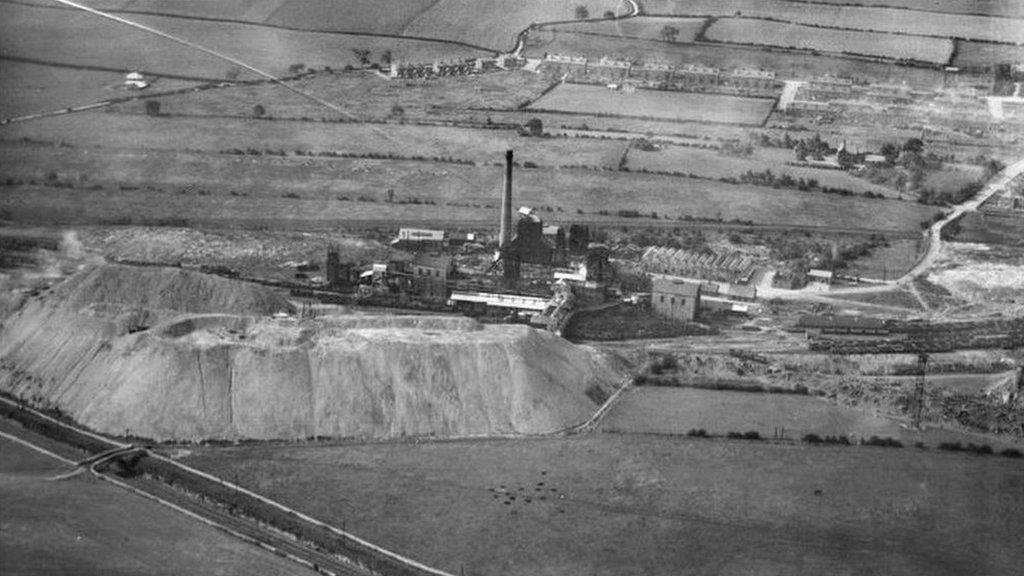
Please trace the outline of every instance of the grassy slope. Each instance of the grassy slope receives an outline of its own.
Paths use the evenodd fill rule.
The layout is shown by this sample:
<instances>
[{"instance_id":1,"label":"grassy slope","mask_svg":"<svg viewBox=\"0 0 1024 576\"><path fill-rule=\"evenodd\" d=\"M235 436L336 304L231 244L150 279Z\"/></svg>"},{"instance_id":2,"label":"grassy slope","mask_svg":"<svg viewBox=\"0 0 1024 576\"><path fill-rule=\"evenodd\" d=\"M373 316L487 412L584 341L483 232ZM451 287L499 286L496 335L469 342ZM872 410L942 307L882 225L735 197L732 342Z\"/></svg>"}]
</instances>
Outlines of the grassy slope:
<instances>
[{"instance_id":1,"label":"grassy slope","mask_svg":"<svg viewBox=\"0 0 1024 576\"><path fill-rule=\"evenodd\" d=\"M211 449L189 458L189 463L229 477L237 474L241 483L336 523L345 522L349 530L440 567L470 575L547 574L574 575L785 574L859 573L916 574L1008 573L1024 559L1016 537L1024 523L1023 468L1009 459L877 448L838 449L597 434L589 437L443 444ZM504 489L516 495L515 502L499 491Z\"/></svg>"},{"instance_id":2,"label":"grassy slope","mask_svg":"<svg viewBox=\"0 0 1024 576\"><path fill-rule=\"evenodd\" d=\"M517 34L531 24L575 19L574 11L577 6L586 6L592 19L599 17L607 10L625 13L625 3L615 0L521 0L514 2L499 0L441 0L430 9L414 20L402 32L409 35L460 41L499 50L510 50L514 45Z\"/></svg>"},{"instance_id":3,"label":"grassy slope","mask_svg":"<svg viewBox=\"0 0 1024 576\"><path fill-rule=\"evenodd\" d=\"M3 3L0 7L0 51L10 55L85 66L97 66L210 78L223 78L233 64L141 31L85 13L32 7ZM362 48L370 50L376 60L384 50L390 50L396 59L428 61L438 58L478 56L484 52L442 43L309 32L297 32L252 25L201 21L179 18L134 14L130 19L198 43L274 74L284 74L290 65L300 63L319 68L326 66L340 68L348 64L359 64L351 49ZM52 38L64 38L63 42L53 42ZM241 78L252 77L247 72Z\"/></svg>"},{"instance_id":4,"label":"grassy slope","mask_svg":"<svg viewBox=\"0 0 1024 576\"><path fill-rule=\"evenodd\" d=\"M865 6L904 8L942 12L953 14L984 14L992 16L1024 17L1024 5L1014 0L813 0L818 3L837 4L841 5L858 4ZM798 2L802 0L792 0Z\"/></svg>"},{"instance_id":5,"label":"grassy slope","mask_svg":"<svg viewBox=\"0 0 1024 576\"><path fill-rule=\"evenodd\" d=\"M822 26L949 37L966 37L972 39L1008 42L1019 42L1024 40L1024 30L1019 21L958 14L932 13L884 8L811 5L783 0L761 0L757 2L746 0L644 0L645 10L651 14L732 16L739 12L747 18L771 18L803 24L810 24Z\"/></svg>"},{"instance_id":6,"label":"grassy slope","mask_svg":"<svg viewBox=\"0 0 1024 576\"><path fill-rule=\"evenodd\" d=\"M124 75L119 73L72 69L4 60L0 60L0 73L3 96L0 100L0 118L4 118L62 109L130 95L123 87ZM194 83L180 80L162 79L152 86L154 90L171 90L189 86Z\"/></svg>"},{"instance_id":7,"label":"grassy slope","mask_svg":"<svg viewBox=\"0 0 1024 576\"><path fill-rule=\"evenodd\" d=\"M707 31L706 36L708 40L731 43L752 44L833 52L844 52L898 59L904 58L940 64L948 61L953 48L952 40L937 38L910 37L881 33L825 29L793 24L744 19L723 18L715 22Z\"/></svg>"}]
</instances>

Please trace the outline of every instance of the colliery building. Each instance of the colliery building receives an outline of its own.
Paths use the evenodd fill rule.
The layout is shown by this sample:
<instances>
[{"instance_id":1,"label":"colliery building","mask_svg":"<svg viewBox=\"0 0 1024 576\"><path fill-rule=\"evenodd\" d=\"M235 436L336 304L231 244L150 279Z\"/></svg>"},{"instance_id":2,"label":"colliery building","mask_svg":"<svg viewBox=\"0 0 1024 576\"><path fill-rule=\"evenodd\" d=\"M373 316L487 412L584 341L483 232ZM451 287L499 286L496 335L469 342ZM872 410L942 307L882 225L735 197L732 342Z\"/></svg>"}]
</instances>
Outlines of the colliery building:
<instances>
[{"instance_id":1,"label":"colliery building","mask_svg":"<svg viewBox=\"0 0 1024 576\"><path fill-rule=\"evenodd\" d=\"M755 262L753 258L739 252L733 252L721 254L714 252L694 252L664 247L649 247L641 258L640 264L645 271L654 274L661 274L737 284L744 284L749 282L755 270Z\"/></svg>"},{"instance_id":2,"label":"colliery building","mask_svg":"<svg viewBox=\"0 0 1024 576\"><path fill-rule=\"evenodd\" d=\"M651 307L656 314L676 320L689 322L694 320L700 305L700 285L686 280L663 277L653 277L652 282Z\"/></svg>"}]
</instances>

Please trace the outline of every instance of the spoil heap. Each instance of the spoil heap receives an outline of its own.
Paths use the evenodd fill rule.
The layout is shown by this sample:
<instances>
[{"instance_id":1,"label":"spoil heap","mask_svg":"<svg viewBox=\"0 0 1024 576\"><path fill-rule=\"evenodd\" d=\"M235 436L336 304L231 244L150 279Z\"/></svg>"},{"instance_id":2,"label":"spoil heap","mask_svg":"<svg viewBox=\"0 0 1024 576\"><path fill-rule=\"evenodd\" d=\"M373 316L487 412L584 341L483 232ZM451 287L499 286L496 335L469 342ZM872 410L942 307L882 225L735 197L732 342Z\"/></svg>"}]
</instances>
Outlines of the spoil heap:
<instances>
[{"instance_id":1,"label":"spoil heap","mask_svg":"<svg viewBox=\"0 0 1024 576\"><path fill-rule=\"evenodd\" d=\"M306 438L311 436L389 438L411 435L484 435L551 432L587 419L622 377L618 369L597 352L523 326L485 326L466 318L355 315L306 320L271 315L292 310L287 301L263 287L177 269L104 266L75 275L49 294L32 300L5 322L0 338L0 389L48 407L56 407L83 424L101 432L134 435L161 440Z\"/></svg>"}]
</instances>

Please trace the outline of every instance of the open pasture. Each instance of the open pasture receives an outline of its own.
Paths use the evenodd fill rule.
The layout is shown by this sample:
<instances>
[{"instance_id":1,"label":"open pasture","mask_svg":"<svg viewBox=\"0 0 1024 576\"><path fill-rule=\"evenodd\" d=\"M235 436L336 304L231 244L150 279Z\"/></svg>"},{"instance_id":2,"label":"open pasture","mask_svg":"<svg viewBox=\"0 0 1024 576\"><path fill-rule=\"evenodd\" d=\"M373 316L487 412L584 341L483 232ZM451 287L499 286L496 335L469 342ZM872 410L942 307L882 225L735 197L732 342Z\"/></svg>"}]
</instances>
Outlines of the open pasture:
<instances>
[{"instance_id":1,"label":"open pasture","mask_svg":"<svg viewBox=\"0 0 1024 576\"><path fill-rule=\"evenodd\" d=\"M676 146L666 146L659 151L647 152L632 147L629 153L627 166L632 170L663 171L689 173L711 178L738 178L747 171L762 172L769 170L776 176L787 174L795 179L816 180L823 186L849 189L855 193L869 192L882 194L892 197L898 197L898 192L853 176L843 171L786 166L785 162L794 160L793 153L787 150L756 148L751 157L736 157L723 154L718 151Z\"/></svg>"},{"instance_id":2,"label":"open pasture","mask_svg":"<svg viewBox=\"0 0 1024 576\"><path fill-rule=\"evenodd\" d=\"M329 446L319 445L198 449L185 462L241 484L438 568L470 576L556 574L567 576L742 574L808 575L865 573L953 575L1011 573L1024 559L1017 536L1024 527L1024 471L1016 460L923 451L860 447L836 448L595 433L584 437Z\"/></svg>"},{"instance_id":3,"label":"open pasture","mask_svg":"<svg viewBox=\"0 0 1024 576\"><path fill-rule=\"evenodd\" d=\"M652 40L663 40L662 31L666 26L671 26L680 31L673 41L678 42L692 42L707 20L703 18L653 17L639 16L639 17L620 20L605 20L592 22L567 23L550 26L552 30L567 32Z\"/></svg>"},{"instance_id":4,"label":"open pasture","mask_svg":"<svg viewBox=\"0 0 1024 576\"><path fill-rule=\"evenodd\" d=\"M628 143L620 140L548 138L527 138L512 131L395 124L329 123L292 121L253 121L245 119L190 117L152 117L139 114L119 114L99 112L77 114L39 120L26 124L13 125L0 129L0 138L15 138L25 136L54 142L61 141L78 146L100 146L129 150L199 150L216 153L226 150L270 150L294 155L296 150L316 154L322 152L344 154L454 159L482 164L501 163L506 149L518 150L517 162L532 162L540 166L556 166L562 163L598 167L616 167Z\"/></svg>"},{"instance_id":5,"label":"open pasture","mask_svg":"<svg viewBox=\"0 0 1024 576\"><path fill-rule=\"evenodd\" d=\"M978 67L987 67L1002 63L1024 62L1024 46L1008 45L966 41L957 41L956 50L952 65L965 68ZM1021 25L1024 26L1024 20Z\"/></svg>"},{"instance_id":6,"label":"open pasture","mask_svg":"<svg viewBox=\"0 0 1024 576\"><path fill-rule=\"evenodd\" d=\"M726 18L716 21L706 32L706 38L711 41L744 44L752 44L817 51L836 52L896 59L908 59L939 64L947 63L952 53L953 40L937 38L913 37L882 33L826 29L786 23L745 19Z\"/></svg>"},{"instance_id":7,"label":"open pasture","mask_svg":"<svg viewBox=\"0 0 1024 576\"><path fill-rule=\"evenodd\" d=\"M532 24L546 22L575 20L575 10L579 5L587 8L590 18L599 18L608 10L622 15L628 11L628 3L620 0L519 0L512 2L501 0L439 0L428 10L412 21L403 31L403 35L449 40L463 42L497 51L505 51L514 48L518 33Z\"/></svg>"},{"instance_id":8,"label":"open pasture","mask_svg":"<svg viewBox=\"0 0 1024 576\"><path fill-rule=\"evenodd\" d=\"M664 15L729 17L739 15L748 18L762 18L815 26L951 38L957 37L975 40L1014 43L1024 42L1024 28L1019 20L1014 19L873 7L839 6L783 0L761 0L754 2L747 0L644 0L647 14Z\"/></svg>"},{"instance_id":9,"label":"open pasture","mask_svg":"<svg viewBox=\"0 0 1024 576\"><path fill-rule=\"evenodd\" d=\"M942 73L936 70L908 67L898 67L888 64L834 56L773 50L763 48L720 44L716 45L669 43L647 40L566 33L548 30L532 34L526 53L531 57L542 57L544 53L577 54L598 58L606 54L617 54L629 58L657 60L673 64L697 63L726 69L746 67L773 70L781 78L806 78L828 74L866 79L875 82L889 83L906 81L909 85L930 88L942 86Z\"/></svg>"},{"instance_id":10,"label":"open pasture","mask_svg":"<svg viewBox=\"0 0 1024 576\"><path fill-rule=\"evenodd\" d=\"M0 209L9 220L58 223L147 222L178 218L194 221L274 222L273 226L304 222L328 226L341 222L413 223L418 222L468 222L489 227L497 220L502 168L495 166L470 166L425 162L358 159L225 155L208 152L146 149L129 145L116 150L77 142L74 149L13 143L0 145L0 181L12 181L0 196ZM541 213L545 219L564 223L578 221L629 223L635 225L672 225L663 218L681 217L739 219L772 226L816 226L898 233L917 230L919 222L930 218L936 209L914 203L847 197L626 172L564 169L524 169L516 171L515 200L519 205L552 207L553 212ZM659 219L615 217L619 209L658 213ZM384 203L386 189L395 189L396 201L416 200L436 202L428 205ZM60 182L71 182L72 188L43 187L52 171ZM609 216L597 215L598 210L608 210Z\"/></svg>"},{"instance_id":11,"label":"open pasture","mask_svg":"<svg viewBox=\"0 0 1024 576\"><path fill-rule=\"evenodd\" d=\"M45 479L66 472L70 466L0 437L0 507L3 511L3 536L0 540L0 564L5 574L105 574L112 575L149 574L161 576L190 573L212 573L228 576L250 574L281 576L306 573L300 565L244 542L161 505L85 475L62 481L49 481Z\"/></svg>"},{"instance_id":12,"label":"open pasture","mask_svg":"<svg viewBox=\"0 0 1024 576\"><path fill-rule=\"evenodd\" d=\"M774 100L730 96L647 90L637 90L632 93L613 91L602 86L575 84L562 84L530 105L530 109L547 110L585 114L597 114L647 117L680 121L695 121L715 123L758 125L764 122L774 105Z\"/></svg>"}]
</instances>

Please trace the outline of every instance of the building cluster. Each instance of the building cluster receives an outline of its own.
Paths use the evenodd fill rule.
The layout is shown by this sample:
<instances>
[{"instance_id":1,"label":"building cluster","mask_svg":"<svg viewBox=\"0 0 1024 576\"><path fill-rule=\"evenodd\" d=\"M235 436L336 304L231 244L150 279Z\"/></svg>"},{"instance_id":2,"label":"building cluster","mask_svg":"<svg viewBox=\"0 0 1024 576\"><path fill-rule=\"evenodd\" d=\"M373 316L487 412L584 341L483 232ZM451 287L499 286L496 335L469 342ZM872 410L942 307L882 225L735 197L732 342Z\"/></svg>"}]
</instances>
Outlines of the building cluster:
<instances>
[{"instance_id":1,"label":"building cluster","mask_svg":"<svg viewBox=\"0 0 1024 576\"><path fill-rule=\"evenodd\" d=\"M466 76L522 67L525 62L523 59L508 55L501 55L496 57L486 58L476 58L448 61L436 60L430 63L391 62L387 74L390 79L421 79L439 77Z\"/></svg>"},{"instance_id":2,"label":"building cluster","mask_svg":"<svg viewBox=\"0 0 1024 576\"><path fill-rule=\"evenodd\" d=\"M637 62L605 56L595 60L584 57L555 54L546 54L539 69L543 72L576 81L622 84L628 82L650 86L684 89L709 89L724 87L753 91L769 91L777 88L776 77L774 71L743 68L725 70L691 63L679 65L673 65L661 62Z\"/></svg>"},{"instance_id":3,"label":"building cluster","mask_svg":"<svg viewBox=\"0 0 1024 576\"><path fill-rule=\"evenodd\" d=\"M479 234L422 228L400 228L386 260L369 263L343 261L339 247L328 247L325 282L331 290L355 292L365 297L377 297L390 305L444 307L472 315L484 315L528 321L532 324L560 333L577 307L600 305L624 297L608 245L594 241L589 226L577 224L565 226L548 225L529 207L512 210L512 151L506 152L505 177L496 254L488 261L484 239ZM754 259L742 253L695 252L652 246L640 258L640 269L651 278L651 293L640 295L656 314L684 321L693 321L699 312L752 313L757 291L749 285L755 270Z\"/></svg>"}]
</instances>

